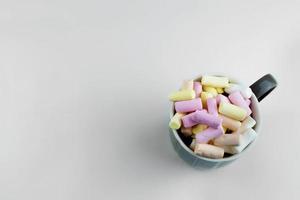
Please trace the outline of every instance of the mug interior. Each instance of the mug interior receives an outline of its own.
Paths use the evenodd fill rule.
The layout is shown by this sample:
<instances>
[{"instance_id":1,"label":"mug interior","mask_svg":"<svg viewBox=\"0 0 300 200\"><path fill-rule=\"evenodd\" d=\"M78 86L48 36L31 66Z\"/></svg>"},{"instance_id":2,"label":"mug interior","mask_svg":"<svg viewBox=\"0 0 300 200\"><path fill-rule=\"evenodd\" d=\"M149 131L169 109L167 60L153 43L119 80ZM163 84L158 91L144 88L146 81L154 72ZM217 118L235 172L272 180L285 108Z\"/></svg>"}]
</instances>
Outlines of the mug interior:
<instances>
[{"instance_id":1,"label":"mug interior","mask_svg":"<svg viewBox=\"0 0 300 200\"><path fill-rule=\"evenodd\" d=\"M228 161L233 160L237 158L253 145L257 138L248 145L247 146L241 153L235 154L232 155L224 158L219 159L215 159L203 157L196 154L184 143L179 135L177 130L171 129L174 134L176 139L183 148L188 152L194 156L200 159L205 160L212 162ZM258 105L258 101L255 95L253 94L252 93L250 107L252 111L252 115L251 113L252 118L256 121L256 125L252 128L257 132L257 134L260 128L261 120ZM227 77L228 77L230 82L239 84L244 85L244 84L237 79L232 77L226 76ZM170 120L174 115L175 113L174 104L173 102L172 105L170 115ZM196 81L200 81L202 76L201 75L192 80ZM218 74L213 76L224 76L226 75L222 75Z\"/></svg>"}]
</instances>

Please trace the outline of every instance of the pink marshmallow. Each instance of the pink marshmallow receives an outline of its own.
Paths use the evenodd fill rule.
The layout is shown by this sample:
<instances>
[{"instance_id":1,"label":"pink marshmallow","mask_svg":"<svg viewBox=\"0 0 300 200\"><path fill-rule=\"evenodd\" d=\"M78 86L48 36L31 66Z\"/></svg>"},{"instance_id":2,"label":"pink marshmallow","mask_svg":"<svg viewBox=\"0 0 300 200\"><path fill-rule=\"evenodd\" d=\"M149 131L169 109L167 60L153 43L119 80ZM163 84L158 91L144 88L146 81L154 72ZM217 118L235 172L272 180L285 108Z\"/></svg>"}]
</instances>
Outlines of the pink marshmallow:
<instances>
[{"instance_id":1,"label":"pink marshmallow","mask_svg":"<svg viewBox=\"0 0 300 200\"><path fill-rule=\"evenodd\" d=\"M182 117L181 119L183 123L183 125L186 129L187 128L191 127L198 124L200 123L194 121L193 119L196 113L195 112L191 112L193 113L190 113ZM201 110L201 112L207 113L207 111L208 110L205 109Z\"/></svg>"},{"instance_id":2,"label":"pink marshmallow","mask_svg":"<svg viewBox=\"0 0 300 200\"><path fill-rule=\"evenodd\" d=\"M209 126L213 128L217 128L221 125L222 121L222 119L218 118L218 117L211 114L206 113L205 111L200 111L198 110L194 112L196 114L192 115L191 119L198 124L204 124Z\"/></svg>"},{"instance_id":3,"label":"pink marshmallow","mask_svg":"<svg viewBox=\"0 0 300 200\"><path fill-rule=\"evenodd\" d=\"M196 113L194 112L191 113L186 115L181 118L182 122L183 122L183 126L186 128L192 127L193 126L197 124L199 124L193 120L193 118Z\"/></svg>"},{"instance_id":4,"label":"pink marshmallow","mask_svg":"<svg viewBox=\"0 0 300 200\"><path fill-rule=\"evenodd\" d=\"M219 103L222 102L230 103L229 99L225 96L221 94L218 94L216 97L217 105L221 104Z\"/></svg>"},{"instance_id":5,"label":"pink marshmallow","mask_svg":"<svg viewBox=\"0 0 300 200\"><path fill-rule=\"evenodd\" d=\"M176 112L184 113L188 112L192 112L196 110L201 110L202 108L202 102L200 98L196 98L196 99L175 102L175 108Z\"/></svg>"},{"instance_id":6,"label":"pink marshmallow","mask_svg":"<svg viewBox=\"0 0 300 200\"><path fill-rule=\"evenodd\" d=\"M208 113L214 115L214 116L218 116L217 105L216 99L214 98L208 98L207 101L207 105Z\"/></svg>"},{"instance_id":7,"label":"pink marshmallow","mask_svg":"<svg viewBox=\"0 0 300 200\"><path fill-rule=\"evenodd\" d=\"M252 112L248 105L247 104L245 100L239 91L234 91L236 92L231 93L228 97L231 102L235 105L241 107L247 111L247 116L249 116Z\"/></svg>"},{"instance_id":8,"label":"pink marshmallow","mask_svg":"<svg viewBox=\"0 0 300 200\"><path fill-rule=\"evenodd\" d=\"M249 99L245 99L246 104L249 106L250 106L251 102L251 100Z\"/></svg>"},{"instance_id":9,"label":"pink marshmallow","mask_svg":"<svg viewBox=\"0 0 300 200\"><path fill-rule=\"evenodd\" d=\"M222 127L220 126L216 129L210 127L201 132L197 134L196 135L196 142L199 143L207 143L208 141L218 137L222 135L223 133Z\"/></svg>"},{"instance_id":10,"label":"pink marshmallow","mask_svg":"<svg viewBox=\"0 0 300 200\"><path fill-rule=\"evenodd\" d=\"M200 82L194 82L194 83L193 87L197 98L198 96L199 98L199 96L202 91L202 86Z\"/></svg>"}]
</instances>

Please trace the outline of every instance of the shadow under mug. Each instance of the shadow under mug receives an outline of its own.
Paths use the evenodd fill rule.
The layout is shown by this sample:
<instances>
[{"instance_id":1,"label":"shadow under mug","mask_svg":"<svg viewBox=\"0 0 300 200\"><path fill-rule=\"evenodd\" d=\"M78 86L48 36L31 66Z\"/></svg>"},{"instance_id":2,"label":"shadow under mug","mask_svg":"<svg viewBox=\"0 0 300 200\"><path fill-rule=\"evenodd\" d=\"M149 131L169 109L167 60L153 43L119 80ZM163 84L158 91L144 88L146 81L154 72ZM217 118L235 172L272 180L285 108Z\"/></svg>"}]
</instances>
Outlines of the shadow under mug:
<instances>
[{"instance_id":1,"label":"shadow under mug","mask_svg":"<svg viewBox=\"0 0 300 200\"><path fill-rule=\"evenodd\" d=\"M190 165L195 168L200 169L209 169L218 168L226 165L234 161L242 155L243 155L245 151L249 149L253 144L256 139L252 142L240 153L232 155L231 156L219 159L213 159L200 156L196 154L184 143L176 130L169 128L169 133L170 137L173 147L179 156ZM256 124L253 128L257 133L259 132L261 121L258 103L268 95L272 90L276 88L277 82L271 74L267 74L252 84L250 87L253 93L251 97L251 105L250 105L252 112L252 117L256 120ZM170 115L170 119L173 117L175 112L174 107L174 103L172 103ZM241 84L243 83L234 78L229 78L230 82L233 83ZM200 81L202 76L199 76L193 80L196 81ZM215 75L218 76L223 76L221 75Z\"/></svg>"}]
</instances>

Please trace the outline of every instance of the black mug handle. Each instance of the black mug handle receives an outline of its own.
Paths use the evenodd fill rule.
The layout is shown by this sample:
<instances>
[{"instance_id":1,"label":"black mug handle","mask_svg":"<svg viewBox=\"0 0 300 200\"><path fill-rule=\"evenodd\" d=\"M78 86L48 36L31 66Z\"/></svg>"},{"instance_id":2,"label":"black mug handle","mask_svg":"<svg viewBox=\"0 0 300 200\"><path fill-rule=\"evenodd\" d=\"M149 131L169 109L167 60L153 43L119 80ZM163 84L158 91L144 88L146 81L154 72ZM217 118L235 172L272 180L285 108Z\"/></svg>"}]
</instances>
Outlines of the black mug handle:
<instances>
[{"instance_id":1,"label":"black mug handle","mask_svg":"<svg viewBox=\"0 0 300 200\"><path fill-rule=\"evenodd\" d=\"M259 102L267 96L270 92L276 88L277 84L277 82L275 78L270 74L267 74L265 75L251 85L250 87L255 96L257 97L258 101Z\"/></svg>"}]
</instances>

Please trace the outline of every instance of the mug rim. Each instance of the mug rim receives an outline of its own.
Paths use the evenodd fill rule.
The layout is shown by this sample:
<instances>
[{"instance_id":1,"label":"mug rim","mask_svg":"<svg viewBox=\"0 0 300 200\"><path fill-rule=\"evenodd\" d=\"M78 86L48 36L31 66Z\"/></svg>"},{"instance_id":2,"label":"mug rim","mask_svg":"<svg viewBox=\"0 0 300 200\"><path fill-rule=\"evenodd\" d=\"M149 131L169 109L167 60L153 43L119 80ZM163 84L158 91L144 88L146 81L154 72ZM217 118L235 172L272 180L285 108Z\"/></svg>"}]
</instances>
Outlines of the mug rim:
<instances>
[{"instance_id":1,"label":"mug rim","mask_svg":"<svg viewBox=\"0 0 300 200\"><path fill-rule=\"evenodd\" d=\"M230 161L234 160L238 158L248 149L255 143L259 134L257 134L257 137L243 149L240 153L234 154L230 156L225 158L221 158L217 159L209 158L195 154L182 140L179 135L177 131L177 130L169 128L170 129L171 129L176 139L181 146L183 148L190 154L195 157L203 160L213 162ZM250 98L251 100L251 111L255 110L255 116L252 116L256 122L256 123L253 129L258 133L260 128L261 121L260 112L258 104L258 100L254 94L253 92ZM230 82L237 83L243 85L244 85L240 80L232 76L226 76L229 78ZM171 103L170 120L174 115L174 110L175 112L174 106L174 102ZM213 73L211 74L206 74L204 75L221 76L225 76L224 74L217 73ZM199 75L192 80L194 81L199 81L203 75L199 74L201 75ZM253 107L255 108L253 110L252 106Z\"/></svg>"}]
</instances>

